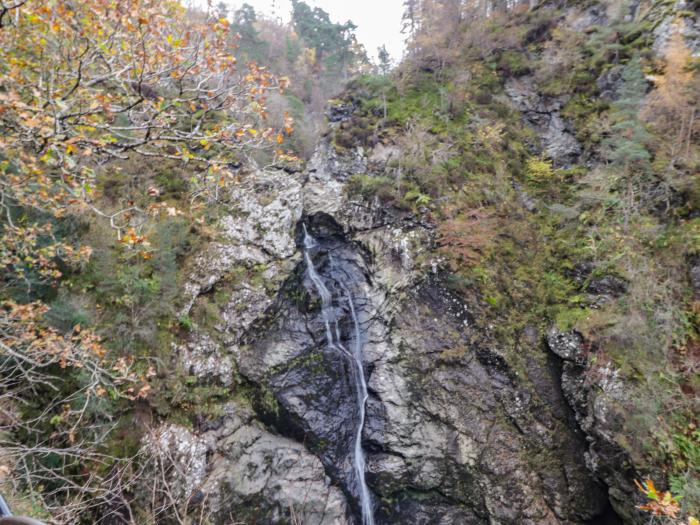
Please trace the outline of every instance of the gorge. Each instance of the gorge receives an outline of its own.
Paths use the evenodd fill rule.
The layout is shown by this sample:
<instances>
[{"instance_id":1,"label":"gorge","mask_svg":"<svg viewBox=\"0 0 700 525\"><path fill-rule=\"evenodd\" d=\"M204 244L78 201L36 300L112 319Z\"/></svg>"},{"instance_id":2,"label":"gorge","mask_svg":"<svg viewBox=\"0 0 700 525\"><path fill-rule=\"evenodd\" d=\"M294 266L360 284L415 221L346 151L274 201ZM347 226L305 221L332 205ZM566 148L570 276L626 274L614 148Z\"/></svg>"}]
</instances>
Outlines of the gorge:
<instances>
[{"instance_id":1,"label":"gorge","mask_svg":"<svg viewBox=\"0 0 700 525\"><path fill-rule=\"evenodd\" d=\"M385 47L373 65L357 39L353 22L335 23L324 10L299 0L291 2L291 22L259 14L252 6L195 6L147 0L22 0L0 3L0 491L13 510L58 525L697 525L700 506L700 6L698 0L405 0L406 54L394 68Z\"/></svg>"}]
</instances>

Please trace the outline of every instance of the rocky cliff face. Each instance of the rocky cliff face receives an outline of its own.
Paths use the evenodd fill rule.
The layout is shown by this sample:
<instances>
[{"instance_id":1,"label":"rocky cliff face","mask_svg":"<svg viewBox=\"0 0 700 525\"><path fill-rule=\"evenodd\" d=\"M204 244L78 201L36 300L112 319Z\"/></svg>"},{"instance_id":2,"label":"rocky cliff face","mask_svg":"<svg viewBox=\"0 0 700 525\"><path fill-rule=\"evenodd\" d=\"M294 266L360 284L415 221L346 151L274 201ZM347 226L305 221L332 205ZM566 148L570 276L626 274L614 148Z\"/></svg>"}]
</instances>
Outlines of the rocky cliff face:
<instances>
[{"instance_id":1,"label":"rocky cliff face","mask_svg":"<svg viewBox=\"0 0 700 525\"><path fill-rule=\"evenodd\" d=\"M196 320L192 331L173 349L181 365L201 383L231 389L231 398L219 419L197 423L192 431L176 425L163 425L158 439L175 447L184 484L216 522L338 524L360 523L360 485L354 463L352 442L359 423L354 365L342 349L359 343L369 394L361 437L375 523L458 524L541 524L644 523L635 505L633 479L639 477L633 461L612 438L624 419L624 385L613 368L596 368L597 378L590 378L590 348L578 332L552 329L546 336L526 325L511 349L502 348L493 324L468 302L450 291L442 262L433 251L436 234L428 217L387 206L376 199L354 198L345 190L352 175L382 176L389 160L403 155L398 146L353 147L339 153L328 140L322 140L304 172L253 171L230 193L228 213L218 221L219 235L192 264L184 294L182 314ZM567 98L541 96L531 76L507 80L504 92L541 141L541 149L561 167L581 160L595 164L596 156L584 151L560 112ZM587 283L588 303L599 306L626 293L626 282L612 276L592 277L595 267L575 267L575 278ZM328 345L328 320L309 272L310 260L327 286L333 289L334 345ZM606 14L594 6L572 14L566 23L578 30L606 22ZM620 82L619 68L612 68L597 80L601 98L614 99ZM331 129L352 118L353 104L342 104L329 111ZM312 259L304 259L303 228L317 240ZM532 213L537 206L524 194L523 213ZM665 26L660 23L656 36L662 47Z\"/></svg>"},{"instance_id":2,"label":"rocky cliff face","mask_svg":"<svg viewBox=\"0 0 700 525\"><path fill-rule=\"evenodd\" d=\"M320 245L313 258L322 278L329 281L340 272L354 299L361 328L364 365L370 395L362 442L367 462L367 476L377 523L590 523L609 512L606 482L615 483L615 478L597 475L598 466L587 451L587 412L577 401L582 395L575 375L577 340L565 344L556 336L550 337L551 353L536 333L524 332L518 345L528 357L526 370L511 367L486 325L446 287L439 261L429 255L434 231L421 217L346 196L343 188L348 175L383 170L381 156L360 149L340 157L330 145L322 142L305 173L252 172L231 197L230 214L220 219L221 238L211 243L192 268L183 315L194 311L213 294L220 298L214 323L199 323L174 350L185 367L202 382L230 387L235 374L244 380L249 397L235 396L218 420L201 424L193 431L171 425L163 428L163 439L187 445L179 448L188 486L196 488L220 524L232 516L258 523L279 523L296 516L304 523L355 523L359 514L357 480L352 467L352 435L358 421L351 364L343 353L327 346L320 304L302 255L301 228L304 223ZM353 337L348 304L335 302L340 340L349 344Z\"/></svg>"}]
</instances>

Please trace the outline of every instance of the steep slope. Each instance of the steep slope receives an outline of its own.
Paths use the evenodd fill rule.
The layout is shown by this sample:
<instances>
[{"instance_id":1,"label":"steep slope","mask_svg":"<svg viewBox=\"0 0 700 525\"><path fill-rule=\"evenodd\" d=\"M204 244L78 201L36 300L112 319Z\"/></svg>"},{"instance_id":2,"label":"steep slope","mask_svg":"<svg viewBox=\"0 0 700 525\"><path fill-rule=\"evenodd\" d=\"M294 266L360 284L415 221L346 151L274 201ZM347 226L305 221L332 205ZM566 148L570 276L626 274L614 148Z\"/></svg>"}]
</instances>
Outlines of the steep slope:
<instances>
[{"instance_id":1,"label":"steep slope","mask_svg":"<svg viewBox=\"0 0 700 525\"><path fill-rule=\"evenodd\" d=\"M669 150L660 122L642 112L670 72L669 43L681 33L689 58L697 47L698 7L684 2L634 2L621 15L613 3L545 3L523 13L487 21L479 30L481 49L467 46L446 61L415 54L394 78L362 78L329 107L329 130L304 171L249 172L217 227L222 233L190 267L182 316L192 320L186 339L175 347L178 358L200 385L218 385L232 391L223 414L198 420L194 434L182 427L167 427L209 460L190 473L188 486L198 486L217 523L232 515L251 522L345 523L360 520L360 490L352 442L359 426L356 367L343 350L359 344L369 391L361 444L376 523L647 523L634 481L648 477L684 496L683 512L698 512L698 488L696 268L697 238L697 129L685 130L683 154ZM312 259L305 257L304 227L316 241ZM332 293L325 306L310 268ZM242 416L251 440L220 429L238 428ZM656 74L656 89L641 76L641 67ZM648 133L635 144L637 128ZM630 161L628 151L644 151Z\"/></svg>"},{"instance_id":2,"label":"steep slope","mask_svg":"<svg viewBox=\"0 0 700 525\"><path fill-rule=\"evenodd\" d=\"M352 465L352 438L357 420L352 364L341 351L326 344L320 300L308 274L308 262L301 258L303 223L319 242L317 268L326 283L343 274L359 316L365 368L370 392L362 441L367 457L367 477L378 523L484 523L491 519L515 523L584 523L603 513L608 506L603 486L593 479L582 460L585 444L559 387L556 362L535 337L521 343L522 351L532 355L527 379L508 365L490 327L474 317L468 305L445 287L445 277L429 247L434 243L434 228L410 213L388 210L380 204L349 200L341 192L349 173L368 172L368 157L342 158L327 144L320 147L310 165L307 180L301 183L301 200L285 190L278 177L251 173L250 189L267 179L266 204L245 219L253 225L270 218L278 239L285 238L289 249L259 259L246 255L246 238L228 238L225 250L237 256L227 257L216 247L199 261L197 281L208 283L194 303L195 311L211 294L227 296L217 328L218 344L195 330L189 337L188 352L181 353L193 373L205 381L216 381L222 369L199 364L213 357L218 364L230 354L239 373L250 383L252 404L262 420L276 432L302 442L320 458L331 480L344 490L351 507L358 509L358 484ZM313 482L306 472L306 502L270 498L263 491L243 497L240 491L260 475L257 466L247 474L247 483L227 481L242 469L217 430L207 430L198 439L215 452L203 485L214 492L220 516L241 512L260 496L264 502L256 519L273 523L292 505L307 523L337 522L345 511L343 500L328 500L326 481ZM240 264L255 264L267 278L273 299L262 313L260 300L247 284L227 283L227 278ZM340 342L349 348L357 336L353 335L351 309L341 299L335 302ZM281 471L272 471L271 483L287 493ZM316 501L331 501L322 519L315 510ZM250 193L242 201L252 210L260 194ZM242 331L241 322L256 315L260 316ZM300 218L297 224L282 221L282 215ZM227 427L231 416L224 416L216 426ZM293 250L296 235L296 256L283 258ZM279 202L293 207L280 212ZM269 284L280 281L278 292ZM381 174L382 161L374 165Z\"/></svg>"}]
</instances>

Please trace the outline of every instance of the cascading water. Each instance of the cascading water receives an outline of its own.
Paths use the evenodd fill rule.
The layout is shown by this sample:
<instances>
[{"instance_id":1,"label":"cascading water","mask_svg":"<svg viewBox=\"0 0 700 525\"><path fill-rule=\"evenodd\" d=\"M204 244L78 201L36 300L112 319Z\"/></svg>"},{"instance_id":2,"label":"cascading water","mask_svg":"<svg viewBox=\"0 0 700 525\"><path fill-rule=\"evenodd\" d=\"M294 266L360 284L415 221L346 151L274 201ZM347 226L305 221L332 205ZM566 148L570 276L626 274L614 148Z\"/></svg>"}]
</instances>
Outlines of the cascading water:
<instances>
[{"instance_id":1,"label":"cascading water","mask_svg":"<svg viewBox=\"0 0 700 525\"><path fill-rule=\"evenodd\" d=\"M362 341L361 326L355 308L352 295L346 284L338 279L337 283L343 292L351 314L354 332L354 343L352 353L342 344L339 326L333 303L333 296L317 271L309 252L317 246L317 242L308 232L304 223L304 255L307 267L308 275L321 299L322 317L324 322L328 347L340 351L350 359L353 365L353 376L357 398L359 417L358 425L355 434L353 460L357 478L363 525L374 525L370 493L365 478L365 459L361 441L365 418L365 411L368 394L362 360Z\"/></svg>"}]
</instances>

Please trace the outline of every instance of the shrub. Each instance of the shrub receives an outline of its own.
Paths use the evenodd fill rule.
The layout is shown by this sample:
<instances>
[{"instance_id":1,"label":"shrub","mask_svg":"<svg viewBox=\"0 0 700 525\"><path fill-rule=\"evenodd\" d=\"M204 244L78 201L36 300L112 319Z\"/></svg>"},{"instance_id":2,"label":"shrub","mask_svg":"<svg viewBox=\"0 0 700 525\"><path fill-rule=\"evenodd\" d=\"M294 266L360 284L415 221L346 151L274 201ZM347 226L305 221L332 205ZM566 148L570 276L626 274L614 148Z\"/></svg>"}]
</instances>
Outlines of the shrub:
<instances>
[{"instance_id":1,"label":"shrub","mask_svg":"<svg viewBox=\"0 0 700 525\"><path fill-rule=\"evenodd\" d=\"M553 177L554 173L551 161L541 157L532 157L526 161L525 173L528 180L539 183L548 181Z\"/></svg>"},{"instance_id":2,"label":"shrub","mask_svg":"<svg viewBox=\"0 0 700 525\"><path fill-rule=\"evenodd\" d=\"M348 179L347 190L350 195L359 195L367 199L377 197L383 201L393 201L396 196L395 181L389 177L383 176L372 176L365 174L354 175Z\"/></svg>"}]
</instances>

